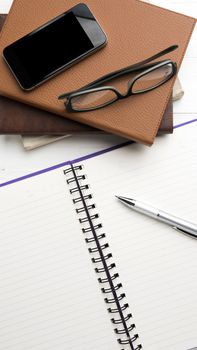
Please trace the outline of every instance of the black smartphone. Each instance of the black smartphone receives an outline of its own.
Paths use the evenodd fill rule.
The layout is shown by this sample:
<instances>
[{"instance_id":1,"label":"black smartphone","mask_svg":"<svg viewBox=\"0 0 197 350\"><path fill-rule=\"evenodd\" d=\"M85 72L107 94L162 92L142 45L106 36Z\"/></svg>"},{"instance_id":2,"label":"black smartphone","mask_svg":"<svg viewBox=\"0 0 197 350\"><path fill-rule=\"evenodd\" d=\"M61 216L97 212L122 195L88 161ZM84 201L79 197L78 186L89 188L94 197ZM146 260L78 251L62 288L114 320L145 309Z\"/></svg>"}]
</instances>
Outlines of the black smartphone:
<instances>
[{"instance_id":1,"label":"black smartphone","mask_svg":"<svg viewBox=\"0 0 197 350\"><path fill-rule=\"evenodd\" d=\"M31 90L45 81L91 54L105 45L107 41L106 35L91 12L87 5L80 3L67 11L28 34L3 49L3 56L22 89Z\"/></svg>"}]
</instances>

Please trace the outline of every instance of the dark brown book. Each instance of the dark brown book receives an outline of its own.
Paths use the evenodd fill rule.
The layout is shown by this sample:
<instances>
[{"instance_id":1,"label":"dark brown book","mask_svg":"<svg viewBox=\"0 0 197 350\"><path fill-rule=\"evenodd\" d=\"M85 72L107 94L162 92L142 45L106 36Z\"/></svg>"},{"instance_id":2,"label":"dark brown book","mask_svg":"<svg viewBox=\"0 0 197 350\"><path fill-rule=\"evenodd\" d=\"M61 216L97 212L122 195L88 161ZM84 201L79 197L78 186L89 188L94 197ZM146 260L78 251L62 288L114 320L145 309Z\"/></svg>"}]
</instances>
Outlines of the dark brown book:
<instances>
[{"instance_id":1,"label":"dark brown book","mask_svg":"<svg viewBox=\"0 0 197 350\"><path fill-rule=\"evenodd\" d=\"M97 129L87 125L83 124L67 119L61 117L43 110L38 109L22 103L0 96L0 134L12 134L35 135L59 135L70 134L80 132L88 133L91 132L104 132ZM170 99L165 112L159 129L159 133L173 133L173 116L172 99ZM1 29L6 18L6 15L0 15L0 29Z\"/></svg>"}]
</instances>

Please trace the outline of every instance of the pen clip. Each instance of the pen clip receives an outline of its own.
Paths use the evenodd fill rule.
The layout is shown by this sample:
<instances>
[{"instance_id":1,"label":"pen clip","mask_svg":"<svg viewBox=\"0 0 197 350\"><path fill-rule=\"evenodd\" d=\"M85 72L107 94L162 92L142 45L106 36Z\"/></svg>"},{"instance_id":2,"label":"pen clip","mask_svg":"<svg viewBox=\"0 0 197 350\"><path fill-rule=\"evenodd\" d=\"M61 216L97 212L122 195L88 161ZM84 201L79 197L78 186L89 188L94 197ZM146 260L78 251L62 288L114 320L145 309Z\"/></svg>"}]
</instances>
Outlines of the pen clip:
<instances>
[{"instance_id":1,"label":"pen clip","mask_svg":"<svg viewBox=\"0 0 197 350\"><path fill-rule=\"evenodd\" d=\"M175 226L172 226L172 228L182 233L191 237L195 239L197 239L197 235L195 234L193 234L189 232L179 228Z\"/></svg>"}]
</instances>

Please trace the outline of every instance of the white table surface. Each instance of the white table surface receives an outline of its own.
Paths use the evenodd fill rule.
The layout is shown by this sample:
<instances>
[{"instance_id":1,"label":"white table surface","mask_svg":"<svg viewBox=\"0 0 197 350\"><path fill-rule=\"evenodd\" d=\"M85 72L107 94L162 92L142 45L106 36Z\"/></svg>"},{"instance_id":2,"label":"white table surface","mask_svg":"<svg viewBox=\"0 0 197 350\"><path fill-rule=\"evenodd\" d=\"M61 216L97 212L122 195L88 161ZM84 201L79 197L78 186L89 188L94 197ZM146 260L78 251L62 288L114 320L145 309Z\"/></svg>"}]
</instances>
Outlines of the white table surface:
<instances>
[{"instance_id":1,"label":"white table surface","mask_svg":"<svg viewBox=\"0 0 197 350\"><path fill-rule=\"evenodd\" d=\"M119 137L106 135L98 135L97 137L87 136L76 136L58 141L52 144L30 151L25 151L21 142L20 136L0 135L0 182L23 175L32 171L62 162L70 159L77 158L86 154L123 142L123 139ZM182 85L185 92L184 96L181 100L174 103L174 125L184 121L197 118L197 68L197 25L194 31L185 56L179 73L179 77ZM197 18L197 0L151 0L156 5L189 15ZM13 0L0 0L0 13L8 13Z\"/></svg>"}]
</instances>

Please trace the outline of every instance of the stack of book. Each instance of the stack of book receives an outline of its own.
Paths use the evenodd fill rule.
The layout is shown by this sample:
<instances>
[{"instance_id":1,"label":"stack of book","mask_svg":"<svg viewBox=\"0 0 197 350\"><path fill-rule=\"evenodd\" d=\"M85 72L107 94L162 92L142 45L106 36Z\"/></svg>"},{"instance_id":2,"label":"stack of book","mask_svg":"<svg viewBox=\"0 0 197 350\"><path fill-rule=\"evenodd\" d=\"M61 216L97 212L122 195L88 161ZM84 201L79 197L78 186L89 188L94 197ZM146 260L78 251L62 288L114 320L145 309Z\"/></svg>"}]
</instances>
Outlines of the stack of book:
<instances>
[{"instance_id":1,"label":"stack of book","mask_svg":"<svg viewBox=\"0 0 197 350\"><path fill-rule=\"evenodd\" d=\"M92 0L87 0L87 4L95 14L108 36L108 45L96 54L89 57L81 63L60 74L33 91L27 93L21 90L1 57L0 64L1 79L0 84L0 134L19 134L23 135L24 146L29 149L75 134L88 133L95 134L103 132L112 133L149 145L153 143L155 136L162 133L173 133L173 120L172 101L182 97L183 93L179 80L172 79L159 89L135 98L130 98L101 110L85 113L67 113L62 103L57 100L57 96L66 91L73 90L88 83L106 73L135 63L173 44L179 45L178 50L170 55L179 68L195 23L195 19L136 0L125 0L120 9L120 3L116 0L112 4L106 0L102 0L102 6ZM24 0L15 0L5 25L6 15L0 15L1 34L0 41L0 49L1 53L6 46L60 13L70 8L76 4L75 0L67 1L66 7L63 0L46 9L47 5L47 0L39 0L40 14L36 17L31 15L35 9L35 3L29 4ZM107 9L112 14L109 21L106 15ZM139 23L143 21L143 27ZM157 32L157 40L154 39Z\"/></svg>"}]
</instances>

